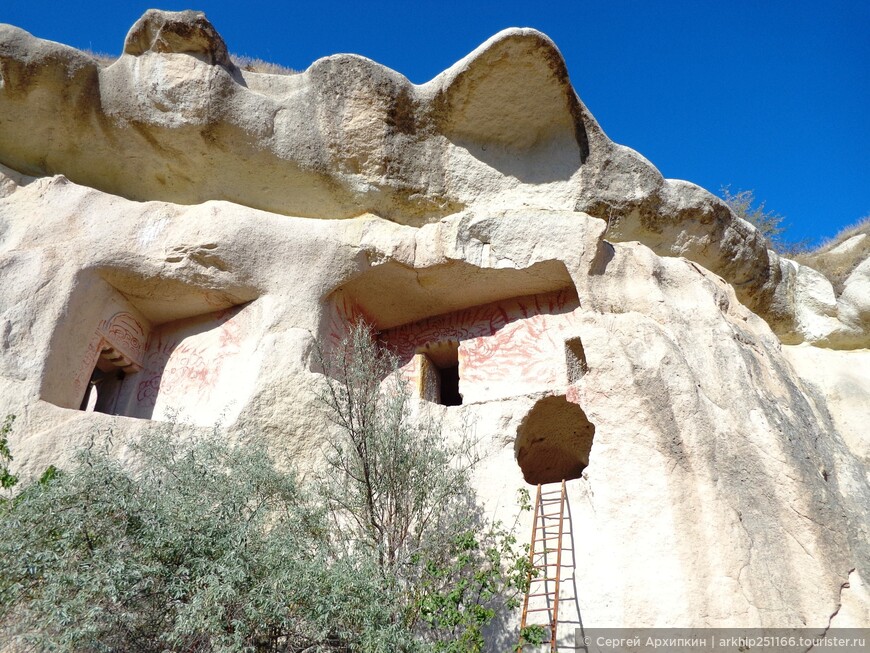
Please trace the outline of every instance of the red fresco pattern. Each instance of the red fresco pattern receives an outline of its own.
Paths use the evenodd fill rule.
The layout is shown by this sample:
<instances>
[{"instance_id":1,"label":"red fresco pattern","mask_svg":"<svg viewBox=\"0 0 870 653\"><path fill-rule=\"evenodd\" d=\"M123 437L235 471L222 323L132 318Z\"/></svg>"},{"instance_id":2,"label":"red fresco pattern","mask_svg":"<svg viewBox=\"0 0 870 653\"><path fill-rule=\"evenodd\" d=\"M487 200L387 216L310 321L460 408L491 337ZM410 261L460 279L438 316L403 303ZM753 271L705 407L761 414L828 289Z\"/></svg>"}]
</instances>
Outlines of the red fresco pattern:
<instances>
[{"instance_id":1,"label":"red fresco pattern","mask_svg":"<svg viewBox=\"0 0 870 653\"><path fill-rule=\"evenodd\" d=\"M211 314L212 321L221 322L214 330L210 330L201 337L185 336L183 327L175 323L158 330L152 340L145 363L144 379L140 383L137 390L137 401L141 406L154 407L159 393L189 397L193 395L198 401L207 401L215 384L220 377L225 359L240 352L242 327L236 316L240 309L232 308Z\"/></svg>"},{"instance_id":2,"label":"red fresco pattern","mask_svg":"<svg viewBox=\"0 0 870 653\"><path fill-rule=\"evenodd\" d=\"M73 380L73 386L79 395L79 400L84 392L85 387L89 381L96 365L101 351L103 347L104 341L99 333L100 332L96 332L89 343L86 351L82 358L75 376Z\"/></svg>"},{"instance_id":3,"label":"red fresco pattern","mask_svg":"<svg viewBox=\"0 0 870 653\"><path fill-rule=\"evenodd\" d=\"M98 330L110 344L132 361L141 365L144 358L148 336L148 332L138 320L130 312L118 312L109 319L101 322Z\"/></svg>"},{"instance_id":4,"label":"red fresco pattern","mask_svg":"<svg viewBox=\"0 0 870 653\"><path fill-rule=\"evenodd\" d=\"M327 337L329 345L336 346L348 335L352 326L361 322L372 324L376 323L365 312L362 308L348 297L341 295L337 300L331 304L329 322L327 328Z\"/></svg>"},{"instance_id":5,"label":"red fresco pattern","mask_svg":"<svg viewBox=\"0 0 870 653\"><path fill-rule=\"evenodd\" d=\"M455 341L460 343L459 358L461 382L471 384L495 378L548 382L554 373L553 356L556 351L560 356L564 339L556 326L570 324L573 318L573 310L579 307L579 301L572 290L566 289L552 293L522 297L484 305L430 318L414 323L386 330L380 334L382 341L398 354L405 378L414 378L417 371L412 362L414 354L428 343Z\"/></svg>"},{"instance_id":6,"label":"red fresco pattern","mask_svg":"<svg viewBox=\"0 0 870 653\"><path fill-rule=\"evenodd\" d=\"M464 342L469 340L494 336L512 323L536 317L570 312L580 305L573 291L566 289L557 292L540 295L534 295L496 302L426 319L410 324L385 330L380 337L404 362L410 359L418 349L427 343L450 341ZM477 360L483 361L498 348L509 343L499 341L477 343ZM525 339L532 340L541 334L539 327L532 327Z\"/></svg>"}]
</instances>

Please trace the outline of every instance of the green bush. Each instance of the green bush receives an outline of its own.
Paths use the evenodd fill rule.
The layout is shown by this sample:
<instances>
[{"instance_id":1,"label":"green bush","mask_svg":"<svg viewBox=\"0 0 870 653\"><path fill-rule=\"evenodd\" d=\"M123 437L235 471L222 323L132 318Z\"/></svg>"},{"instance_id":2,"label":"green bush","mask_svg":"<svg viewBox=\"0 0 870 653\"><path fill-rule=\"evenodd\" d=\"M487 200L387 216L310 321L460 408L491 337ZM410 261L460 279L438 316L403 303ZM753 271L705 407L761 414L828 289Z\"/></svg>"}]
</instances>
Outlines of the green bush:
<instances>
[{"instance_id":1,"label":"green bush","mask_svg":"<svg viewBox=\"0 0 870 653\"><path fill-rule=\"evenodd\" d=\"M364 558L331 558L324 543L329 530L322 509L301 489L292 473L280 470L260 441L226 444L216 435L181 441L170 424L131 446L139 457L137 473L121 465L99 441L79 453L73 467L45 483L31 485L4 509L0 539L0 607L4 636L30 651L252 651L343 650L378 651L410 649L407 634L393 625L389 608L394 599Z\"/></svg>"},{"instance_id":2,"label":"green bush","mask_svg":"<svg viewBox=\"0 0 870 653\"><path fill-rule=\"evenodd\" d=\"M95 437L63 472L51 468L39 481L28 483L0 507L0 641L13 643L13 650L91 653L115 651L228 653L305 652L413 653L418 651L477 652L484 649L484 630L499 610L516 606L528 566L510 531L484 517L469 483L473 463L466 438L447 445L437 425L417 426L409 417L409 396L395 375L395 360L374 346L371 332L361 326L337 349L344 371L324 382L326 407L338 427L329 444L327 481L307 486L254 435L229 443L218 429L196 437L172 422L154 426L141 440L113 445L110 435ZM12 458L5 440L12 423L8 417L0 434L2 472L14 480L6 465ZM123 464L114 452L124 449L131 454ZM395 383L381 386L382 375L393 376Z\"/></svg>"},{"instance_id":3,"label":"green bush","mask_svg":"<svg viewBox=\"0 0 870 653\"><path fill-rule=\"evenodd\" d=\"M0 427L0 488L6 491L10 491L18 482L17 476L13 475L10 470L9 465L13 460L8 443L8 437L11 432L15 417L14 415L7 415ZM0 499L0 501L5 501L5 499Z\"/></svg>"}]
</instances>

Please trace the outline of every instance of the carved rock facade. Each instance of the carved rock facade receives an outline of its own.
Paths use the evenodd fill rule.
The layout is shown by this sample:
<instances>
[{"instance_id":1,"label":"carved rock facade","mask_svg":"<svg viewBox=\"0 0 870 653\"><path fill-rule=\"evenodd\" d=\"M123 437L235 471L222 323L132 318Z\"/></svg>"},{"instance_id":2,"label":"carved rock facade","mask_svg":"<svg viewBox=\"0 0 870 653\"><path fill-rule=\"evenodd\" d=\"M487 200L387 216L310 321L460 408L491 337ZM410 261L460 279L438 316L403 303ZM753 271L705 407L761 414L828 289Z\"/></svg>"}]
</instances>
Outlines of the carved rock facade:
<instances>
[{"instance_id":1,"label":"carved rock facade","mask_svg":"<svg viewBox=\"0 0 870 653\"><path fill-rule=\"evenodd\" d=\"M302 466L315 468L328 424L311 391L321 382L312 344L336 340L356 317L366 317L399 354L424 406L454 425L473 423L486 453L478 486L494 511L507 516L515 488L568 475L575 571L569 588L577 597L564 616L568 630L582 617L585 625L826 627L870 624L870 555L867 417L868 361L866 260L842 290L811 270L769 252L759 234L707 191L683 181L664 179L642 156L609 140L572 89L562 56L548 38L532 30L506 30L421 87L370 60L348 55L324 58L296 76L243 72L232 64L223 41L201 13L150 11L130 30L122 57L106 68L72 48L40 40L12 26L0 26L0 414L17 413L15 449L26 474L57 463L97 427L135 433L179 410L195 429L220 420L228 435L256 428L290 450Z\"/></svg>"}]
</instances>

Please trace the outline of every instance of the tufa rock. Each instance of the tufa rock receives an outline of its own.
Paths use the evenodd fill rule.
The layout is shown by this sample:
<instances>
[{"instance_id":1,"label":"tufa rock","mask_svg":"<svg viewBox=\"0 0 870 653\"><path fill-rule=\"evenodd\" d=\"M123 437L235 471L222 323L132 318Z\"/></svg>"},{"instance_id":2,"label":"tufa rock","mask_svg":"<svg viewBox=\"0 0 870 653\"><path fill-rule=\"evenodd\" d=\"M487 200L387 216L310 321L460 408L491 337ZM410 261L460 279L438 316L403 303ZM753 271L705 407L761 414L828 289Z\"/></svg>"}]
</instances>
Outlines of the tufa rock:
<instances>
[{"instance_id":1,"label":"tufa rock","mask_svg":"<svg viewBox=\"0 0 870 653\"><path fill-rule=\"evenodd\" d=\"M257 429L310 474L319 468L324 437L333 427L314 397L325 380L313 352L316 341L330 347L356 319L366 318L400 357L419 419L441 416L449 430L473 425L484 457L474 482L495 515L509 520L515 488L568 476L574 574L563 598L566 643L579 621L588 626L800 627L813 631L870 624L870 484L867 444L869 263L851 253L842 287L768 250L759 233L701 187L665 178L639 154L608 139L570 86L564 62L552 42L535 30L507 29L427 84L416 86L394 71L350 54L320 59L302 74L285 77L244 72L231 66L221 39L200 13L150 11L132 29L120 60L102 69L86 54L0 26L0 415L18 414L11 445L24 477L63 463L97 429L135 437L182 410L183 431L212 427L218 415L227 438Z\"/></svg>"},{"instance_id":2,"label":"tufa rock","mask_svg":"<svg viewBox=\"0 0 870 653\"><path fill-rule=\"evenodd\" d=\"M224 41L203 13L194 11L170 12L150 9L132 26L124 42L123 53L135 56L143 55L148 52L190 54L211 65L219 65L232 68L232 64Z\"/></svg>"}]
</instances>

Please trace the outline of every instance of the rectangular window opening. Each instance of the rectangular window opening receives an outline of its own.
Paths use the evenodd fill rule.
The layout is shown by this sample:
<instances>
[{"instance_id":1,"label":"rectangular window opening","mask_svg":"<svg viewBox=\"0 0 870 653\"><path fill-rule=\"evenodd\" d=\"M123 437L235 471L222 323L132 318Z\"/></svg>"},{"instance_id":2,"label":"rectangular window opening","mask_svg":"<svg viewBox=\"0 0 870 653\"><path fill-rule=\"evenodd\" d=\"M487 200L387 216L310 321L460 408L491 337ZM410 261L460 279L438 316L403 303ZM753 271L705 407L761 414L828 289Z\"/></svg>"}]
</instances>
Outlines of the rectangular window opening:
<instances>
[{"instance_id":1,"label":"rectangular window opening","mask_svg":"<svg viewBox=\"0 0 870 653\"><path fill-rule=\"evenodd\" d=\"M428 343L418 351L419 388L421 398L446 406L457 406L462 405L462 397L459 387L460 378L458 353L459 347L458 342L450 342Z\"/></svg>"},{"instance_id":2,"label":"rectangular window opening","mask_svg":"<svg viewBox=\"0 0 870 653\"><path fill-rule=\"evenodd\" d=\"M572 383L576 382L586 374L589 370L583 346L580 337L565 340L565 345L566 363L568 382Z\"/></svg>"}]
</instances>

